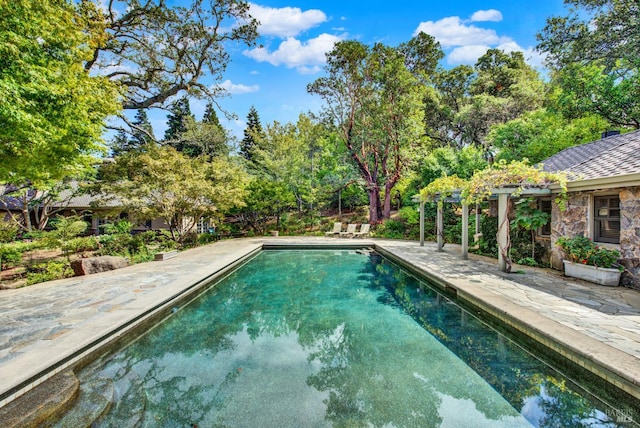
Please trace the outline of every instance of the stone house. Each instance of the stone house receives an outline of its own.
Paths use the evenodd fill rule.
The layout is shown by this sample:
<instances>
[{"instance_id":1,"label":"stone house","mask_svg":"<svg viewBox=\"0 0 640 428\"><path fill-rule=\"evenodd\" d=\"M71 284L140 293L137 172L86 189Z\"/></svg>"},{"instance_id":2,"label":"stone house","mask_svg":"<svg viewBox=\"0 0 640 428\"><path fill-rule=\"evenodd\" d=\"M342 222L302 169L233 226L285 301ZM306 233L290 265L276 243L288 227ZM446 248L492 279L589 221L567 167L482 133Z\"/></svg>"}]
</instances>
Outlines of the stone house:
<instances>
[{"instance_id":1,"label":"stone house","mask_svg":"<svg viewBox=\"0 0 640 428\"><path fill-rule=\"evenodd\" d=\"M571 176L568 185L569 193L565 211L561 211L552 197L539 199L540 209L551 213L551 220L548 226L539 231L539 235L548 240L551 252L551 263L554 268L562 269L561 253L554 244L560 236L572 237L581 234L591 238L594 242L619 251L621 255L621 263L625 268L621 281L622 285L640 289L640 130L623 134L613 131L604 134L600 140L566 149L543 161L543 169L550 172L565 171Z\"/></svg>"}]
</instances>

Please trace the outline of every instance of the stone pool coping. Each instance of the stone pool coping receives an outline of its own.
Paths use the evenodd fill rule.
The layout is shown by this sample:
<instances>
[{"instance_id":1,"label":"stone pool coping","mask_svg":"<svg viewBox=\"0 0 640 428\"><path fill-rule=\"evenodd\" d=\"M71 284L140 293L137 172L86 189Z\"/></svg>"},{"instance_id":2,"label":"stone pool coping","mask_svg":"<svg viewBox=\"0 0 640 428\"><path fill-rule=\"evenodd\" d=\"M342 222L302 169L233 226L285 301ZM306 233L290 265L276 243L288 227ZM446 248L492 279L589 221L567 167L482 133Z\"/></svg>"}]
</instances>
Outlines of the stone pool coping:
<instances>
[{"instance_id":1,"label":"stone pool coping","mask_svg":"<svg viewBox=\"0 0 640 428\"><path fill-rule=\"evenodd\" d=\"M370 239L353 239L302 237L232 239L182 252L169 260L145 263L114 271L83 277L71 278L0 293L0 408L49 378L77 364L88 356L154 315L161 316L171 309L175 299L187 291L195 291L217 275L221 276L266 246L341 247L374 247L383 254L431 279L442 287L456 289L457 295L486 310L519 330L528 332L540 341L634 396L640 400L640 316L632 315L616 316L608 315L496 275L497 266L480 263L476 260L464 261L456 254L436 251L432 243L421 248L417 242ZM550 283L567 280L562 277L555 276Z\"/></svg>"}]
</instances>

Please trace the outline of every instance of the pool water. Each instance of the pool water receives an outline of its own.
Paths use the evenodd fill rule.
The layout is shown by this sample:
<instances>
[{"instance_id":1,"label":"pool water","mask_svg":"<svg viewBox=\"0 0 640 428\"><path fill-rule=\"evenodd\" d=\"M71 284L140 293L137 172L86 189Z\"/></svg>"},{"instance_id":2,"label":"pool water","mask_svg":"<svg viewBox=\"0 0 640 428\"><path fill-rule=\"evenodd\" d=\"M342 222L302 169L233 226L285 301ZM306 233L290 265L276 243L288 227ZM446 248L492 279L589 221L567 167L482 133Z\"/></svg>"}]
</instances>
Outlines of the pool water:
<instances>
[{"instance_id":1,"label":"pool water","mask_svg":"<svg viewBox=\"0 0 640 428\"><path fill-rule=\"evenodd\" d=\"M420 427L617 426L616 411L599 401L449 300L378 255L353 251L308 250L300 251L265 251L124 349L102 357L78 373L82 388L79 405L57 426L69 426L80 412L97 419L93 426L240 427Z\"/></svg>"}]
</instances>

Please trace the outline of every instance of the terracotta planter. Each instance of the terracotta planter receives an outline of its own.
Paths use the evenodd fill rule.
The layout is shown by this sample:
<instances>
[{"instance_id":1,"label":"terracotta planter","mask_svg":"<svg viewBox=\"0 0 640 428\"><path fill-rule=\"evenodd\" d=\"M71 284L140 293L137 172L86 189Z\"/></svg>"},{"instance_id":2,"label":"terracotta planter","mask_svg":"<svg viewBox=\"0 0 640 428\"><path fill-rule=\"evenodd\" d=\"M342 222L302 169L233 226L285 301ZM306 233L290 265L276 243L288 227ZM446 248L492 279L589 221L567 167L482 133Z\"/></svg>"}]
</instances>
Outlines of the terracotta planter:
<instances>
[{"instance_id":1,"label":"terracotta planter","mask_svg":"<svg viewBox=\"0 0 640 428\"><path fill-rule=\"evenodd\" d=\"M618 286L619 284L621 273L618 269L610 268L604 268L577 263L566 260L564 262L565 275L568 276L586 280L592 282L602 285L609 286Z\"/></svg>"}]
</instances>

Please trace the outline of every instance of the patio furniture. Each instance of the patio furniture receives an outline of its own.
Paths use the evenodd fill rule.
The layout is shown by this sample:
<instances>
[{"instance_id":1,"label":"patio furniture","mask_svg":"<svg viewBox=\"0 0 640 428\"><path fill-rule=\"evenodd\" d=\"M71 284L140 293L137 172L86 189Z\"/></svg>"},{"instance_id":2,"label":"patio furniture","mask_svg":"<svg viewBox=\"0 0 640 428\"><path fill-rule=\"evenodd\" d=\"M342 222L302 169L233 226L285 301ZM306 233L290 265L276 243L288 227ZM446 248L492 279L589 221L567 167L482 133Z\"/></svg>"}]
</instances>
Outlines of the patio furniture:
<instances>
[{"instance_id":1,"label":"patio furniture","mask_svg":"<svg viewBox=\"0 0 640 428\"><path fill-rule=\"evenodd\" d=\"M335 222L333 226L333 230L328 232L325 232L325 236L333 236L338 235L341 233L342 227L342 223L340 222Z\"/></svg>"},{"instance_id":2,"label":"patio furniture","mask_svg":"<svg viewBox=\"0 0 640 428\"><path fill-rule=\"evenodd\" d=\"M356 232L357 224L353 224L351 223L347 225L347 230L344 232L340 232L340 236L351 236Z\"/></svg>"},{"instance_id":3,"label":"patio furniture","mask_svg":"<svg viewBox=\"0 0 640 428\"><path fill-rule=\"evenodd\" d=\"M361 237L368 236L368 235L370 231L370 224L366 223L365 224L361 224L360 231L352 233L352 237Z\"/></svg>"}]
</instances>

